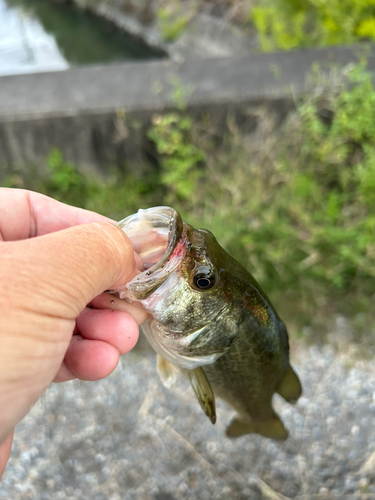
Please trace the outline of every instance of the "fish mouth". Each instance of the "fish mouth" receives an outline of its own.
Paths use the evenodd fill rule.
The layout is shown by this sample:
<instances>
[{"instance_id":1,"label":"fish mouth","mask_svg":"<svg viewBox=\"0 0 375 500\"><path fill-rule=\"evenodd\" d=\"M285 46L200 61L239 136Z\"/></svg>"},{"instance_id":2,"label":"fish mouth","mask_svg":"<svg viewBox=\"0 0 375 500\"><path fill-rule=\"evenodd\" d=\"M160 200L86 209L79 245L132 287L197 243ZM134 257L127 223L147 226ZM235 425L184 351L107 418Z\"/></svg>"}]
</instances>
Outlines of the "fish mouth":
<instances>
[{"instance_id":1,"label":"fish mouth","mask_svg":"<svg viewBox=\"0 0 375 500\"><path fill-rule=\"evenodd\" d=\"M142 260L145 271L138 275L126 285L126 290L118 290L120 298L126 298L138 300L144 300L160 287L181 262L182 252L175 252L182 237L184 226L179 212L170 207L161 206L147 209L143 209L119 222L117 226L129 237L135 250Z\"/></svg>"}]
</instances>

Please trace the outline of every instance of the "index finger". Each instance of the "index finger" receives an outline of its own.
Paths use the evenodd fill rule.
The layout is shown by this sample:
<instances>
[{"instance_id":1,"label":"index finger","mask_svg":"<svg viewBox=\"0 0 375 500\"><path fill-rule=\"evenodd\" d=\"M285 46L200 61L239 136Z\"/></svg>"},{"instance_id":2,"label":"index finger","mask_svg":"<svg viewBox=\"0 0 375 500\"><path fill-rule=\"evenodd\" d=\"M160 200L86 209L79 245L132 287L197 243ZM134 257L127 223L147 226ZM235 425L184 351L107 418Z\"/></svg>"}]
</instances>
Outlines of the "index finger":
<instances>
[{"instance_id":1,"label":"index finger","mask_svg":"<svg viewBox=\"0 0 375 500\"><path fill-rule=\"evenodd\" d=\"M30 238L35 236L39 236L71 227L82 224L94 222L115 222L108 218L93 212L70 206L38 193L21 189L5 188L0 188L0 241L12 241Z\"/></svg>"}]
</instances>

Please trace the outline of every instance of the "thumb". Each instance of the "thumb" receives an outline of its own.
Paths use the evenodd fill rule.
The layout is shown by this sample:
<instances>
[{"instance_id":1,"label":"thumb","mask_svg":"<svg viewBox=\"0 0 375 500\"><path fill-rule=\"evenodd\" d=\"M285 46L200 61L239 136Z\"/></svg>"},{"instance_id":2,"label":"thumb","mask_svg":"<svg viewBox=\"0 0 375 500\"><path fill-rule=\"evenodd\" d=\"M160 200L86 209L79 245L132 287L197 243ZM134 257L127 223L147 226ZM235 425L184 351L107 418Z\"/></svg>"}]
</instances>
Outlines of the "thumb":
<instances>
[{"instance_id":1,"label":"thumb","mask_svg":"<svg viewBox=\"0 0 375 500\"><path fill-rule=\"evenodd\" d=\"M65 319L75 319L89 301L105 290L126 283L138 273L135 265L133 248L125 233L112 224L98 222L74 227L27 240L3 243L0 267L0 278L2 283L8 283L9 292L13 299L21 308L32 310L37 313Z\"/></svg>"},{"instance_id":2,"label":"thumb","mask_svg":"<svg viewBox=\"0 0 375 500\"><path fill-rule=\"evenodd\" d=\"M125 234L111 223L93 223L74 227L27 240L0 243L0 281L1 285L0 304L0 443L44 391L53 379L64 357L72 335L77 316L94 297L112 286L121 286L137 274L132 246Z\"/></svg>"}]
</instances>

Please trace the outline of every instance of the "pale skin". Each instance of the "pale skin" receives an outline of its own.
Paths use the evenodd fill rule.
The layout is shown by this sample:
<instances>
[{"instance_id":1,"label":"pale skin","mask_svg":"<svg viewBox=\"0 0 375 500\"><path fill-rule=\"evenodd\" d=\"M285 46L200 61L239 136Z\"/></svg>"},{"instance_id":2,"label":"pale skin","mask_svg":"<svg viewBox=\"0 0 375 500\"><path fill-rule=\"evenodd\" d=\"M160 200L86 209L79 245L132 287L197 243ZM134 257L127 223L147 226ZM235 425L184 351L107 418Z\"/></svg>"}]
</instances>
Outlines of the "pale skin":
<instances>
[{"instance_id":1,"label":"pale skin","mask_svg":"<svg viewBox=\"0 0 375 500\"><path fill-rule=\"evenodd\" d=\"M122 286L140 272L142 265L127 236L108 219L95 213L65 205L43 195L23 190L0 188L0 443L0 478L4 470L10 454L14 427L26 414L52 381L62 382L76 378L83 380L97 380L107 376L116 368L120 356L133 348L138 338L138 327L147 317L139 307L120 300L104 291Z\"/></svg>"}]
</instances>

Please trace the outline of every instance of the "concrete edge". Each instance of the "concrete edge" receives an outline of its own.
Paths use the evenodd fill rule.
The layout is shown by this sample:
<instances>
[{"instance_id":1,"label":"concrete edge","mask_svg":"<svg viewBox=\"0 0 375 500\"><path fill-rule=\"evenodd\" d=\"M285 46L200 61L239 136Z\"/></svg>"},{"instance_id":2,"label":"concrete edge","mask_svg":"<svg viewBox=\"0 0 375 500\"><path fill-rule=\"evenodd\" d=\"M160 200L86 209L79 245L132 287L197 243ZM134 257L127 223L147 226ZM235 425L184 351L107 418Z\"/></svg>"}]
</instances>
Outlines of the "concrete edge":
<instances>
[{"instance_id":1,"label":"concrete edge","mask_svg":"<svg viewBox=\"0 0 375 500\"><path fill-rule=\"evenodd\" d=\"M219 58L203 60L188 60L182 63L158 61L72 68L64 71L0 77L0 121L35 119L39 117L74 116L85 114L99 114L121 110L128 112L147 110L160 110L175 106L174 92L177 88L185 92L184 99L188 106L226 104L277 99L306 92L309 88L308 77L314 65L318 65L323 72L328 73L333 68L358 63L363 54L367 54L368 69L375 72L375 46L338 47L321 49L312 49L281 53L254 55L242 58Z\"/></svg>"}]
</instances>

